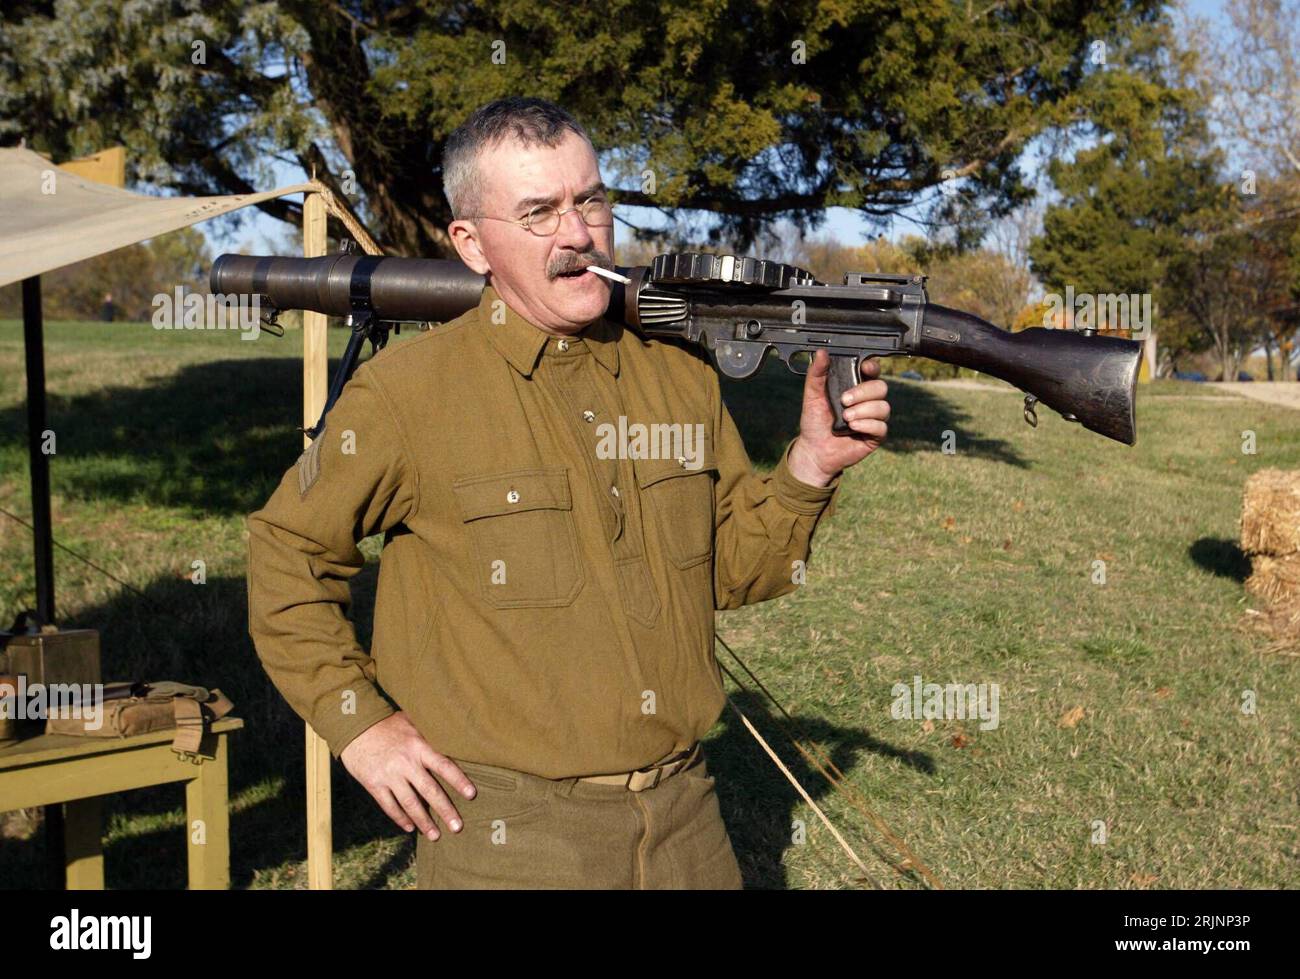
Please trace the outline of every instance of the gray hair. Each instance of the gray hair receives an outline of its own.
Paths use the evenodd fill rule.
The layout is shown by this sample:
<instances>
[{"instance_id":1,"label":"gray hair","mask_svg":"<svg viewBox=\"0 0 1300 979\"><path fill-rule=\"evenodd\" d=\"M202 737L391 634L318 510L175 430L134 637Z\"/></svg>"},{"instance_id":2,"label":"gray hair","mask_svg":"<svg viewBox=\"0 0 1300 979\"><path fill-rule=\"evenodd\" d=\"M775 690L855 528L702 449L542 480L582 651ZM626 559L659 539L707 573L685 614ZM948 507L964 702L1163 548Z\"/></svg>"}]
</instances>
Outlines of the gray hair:
<instances>
[{"instance_id":1,"label":"gray hair","mask_svg":"<svg viewBox=\"0 0 1300 979\"><path fill-rule=\"evenodd\" d=\"M512 96L491 101L477 109L450 136L445 145L442 164L442 179L444 192L455 219L478 214L483 203L483 183L477 163L480 151L506 138L513 138L526 147L536 145L557 146L569 131L590 142L590 137L576 120L558 105L541 98Z\"/></svg>"}]
</instances>

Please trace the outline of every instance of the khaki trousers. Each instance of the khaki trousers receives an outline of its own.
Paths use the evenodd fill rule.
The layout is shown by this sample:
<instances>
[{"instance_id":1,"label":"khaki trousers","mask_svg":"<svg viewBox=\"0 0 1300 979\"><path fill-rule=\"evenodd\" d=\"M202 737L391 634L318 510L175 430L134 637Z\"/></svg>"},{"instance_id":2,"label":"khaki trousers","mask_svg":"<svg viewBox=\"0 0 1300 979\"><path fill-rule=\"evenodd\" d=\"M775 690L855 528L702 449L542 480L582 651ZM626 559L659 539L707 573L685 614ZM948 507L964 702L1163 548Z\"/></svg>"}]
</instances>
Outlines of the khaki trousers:
<instances>
[{"instance_id":1,"label":"khaki trousers","mask_svg":"<svg viewBox=\"0 0 1300 979\"><path fill-rule=\"evenodd\" d=\"M441 835L436 842L417 836L417 889L741 889L741 875L721 816L714 785L701 751L699 762L660 782L655 788L634 793L622 787L579 782L575 779L550 780L502 768L456 760L478 789L473 801L450 792L465 825L455 834L439 824Z\"/></svg>"}]
</instances>

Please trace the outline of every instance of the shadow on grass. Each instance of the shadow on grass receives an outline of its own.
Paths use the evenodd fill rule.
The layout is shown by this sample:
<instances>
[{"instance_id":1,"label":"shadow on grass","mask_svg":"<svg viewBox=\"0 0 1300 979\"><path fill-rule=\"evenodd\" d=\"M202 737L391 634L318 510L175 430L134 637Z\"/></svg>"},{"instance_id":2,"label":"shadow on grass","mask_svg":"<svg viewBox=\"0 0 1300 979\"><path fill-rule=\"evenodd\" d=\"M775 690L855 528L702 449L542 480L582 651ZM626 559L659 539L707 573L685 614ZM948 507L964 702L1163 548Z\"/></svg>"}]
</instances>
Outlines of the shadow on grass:
<instances>
[{"instance_id":1,"label":"shadow on grass","mask_svg":"<svg viewBox=\"0 0 1300 979\"><path fill-rule=\"evenodd\" d=\"M729 707L722 714L723 729L707 746L710 773L717 776L717 790L723 815L741 868L746 889L786 889L790 885L781 857L793 844L792 821L802 799ZM831 725L817 717L795 717L792 725L775 720L762 697L746 692L732 698L811 797L824 808L835 791L823 776L781 736L780 730L800 730L820 746L836 767L848 777L858 756L865 752L892 759L927 775L936 771L933 759L926 753L901 750L862 729ZM895 885L897 876L887 862L903 859L890 851L862 814L845 801L835 807L848 816L827 815L861 858L876 881L888 887ZM847 869L861 886L872 887L815 817L806 828L809 845L831 876ZM884 847L873 858L873 840ZM920 879L911 872L906 878L919 883Z\"/></svg>"},{"instance_id":2,"label":"shadow on grass","mask_svg":"<svg viewBox=\"0 0 1300 979\"><path fill-rule=\"evenodd\" d=\"M1189 556L1199 567L1221 577L1226 577L1242 584L1251 573L1251 562L1235 541L1216 538L1201 538L1192 543L1188 550Z\"/></svg>"},{"instance_id":3,"label":"shadow on grass","mask_svg":"<svg viewBox=\"0 0 1300 979\"><path fill-rule=\"evenodd\" d=\"M51 470L59 494L80 499L140 500L149 504L214 514L249 513L261 507L301 450L300 420L301 362L288 356L213 361L186 366L150 387L109 387L70 397L48 396L48 425L57 435L57 454ZM0 409L0 452L25 455L27 439L25 404ZM329 373L333 376L339 361L330 361Z\"/></svg>"},{"instance_id":4,"label":"shadow on grass","mask_svg":"<svg viewBox=\"0 0 1300 979\"><path fill-rule=\"evenodd\" d=\"M798 432L804 377L790 372L780 361L768 361L759 374L742 381L721 378L723 397L744 440L752 460L756 465L773 466L778 462L786 445ZM1009 443L1000 439L982 438L963 430L962 426L971 420L970 415L922 384L904 382L888 377L891 411L885 451L904 453L940 449L945 431L957 432L963 454L1028 469L1029 462Z\"/></svg>"}]
</instances>

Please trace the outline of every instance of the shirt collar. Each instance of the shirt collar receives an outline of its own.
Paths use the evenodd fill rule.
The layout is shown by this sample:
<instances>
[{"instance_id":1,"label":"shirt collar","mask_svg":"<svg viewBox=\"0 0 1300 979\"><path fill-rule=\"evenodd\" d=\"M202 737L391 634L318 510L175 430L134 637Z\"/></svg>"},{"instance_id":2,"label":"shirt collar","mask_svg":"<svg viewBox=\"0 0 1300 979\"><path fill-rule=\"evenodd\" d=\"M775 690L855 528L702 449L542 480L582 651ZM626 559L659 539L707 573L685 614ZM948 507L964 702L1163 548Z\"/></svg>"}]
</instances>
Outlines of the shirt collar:
<instances>
[{"instance_id":1,"label":"shirt collar","mask_svg":"<svg viewBox=\"0 0 1300 979\"><path fill-rule=\"evenodd\" d=\"M488 332L489 339L497 351L522 375L530 376L547 341L556 338L541 330L501 300L493 287L488 284L483 290L478 309L480 325ZM623 328L601 317L575 335L586 342L596 360L613 375L617 377L619 368L618 343ZM497 322L492 321L495 312Z\"/></svg>"}]
</instances>

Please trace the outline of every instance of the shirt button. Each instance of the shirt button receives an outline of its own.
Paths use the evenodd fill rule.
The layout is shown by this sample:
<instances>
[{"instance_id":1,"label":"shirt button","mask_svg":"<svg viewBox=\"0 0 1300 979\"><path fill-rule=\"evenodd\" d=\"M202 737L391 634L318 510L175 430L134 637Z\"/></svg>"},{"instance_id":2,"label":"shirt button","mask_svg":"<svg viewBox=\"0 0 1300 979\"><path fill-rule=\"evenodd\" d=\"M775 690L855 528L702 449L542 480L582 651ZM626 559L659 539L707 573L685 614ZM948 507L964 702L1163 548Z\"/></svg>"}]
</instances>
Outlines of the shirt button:
<instances>
[{"instance_id":1,"label":"shirt button","mask_svg":"<svg viewBox=\"0 0 1300 979\"><path fill-rule=\"evenodd\" d=\"M613 496L617 498L620 495L617 486L611 486L610 490Z\"/></svg>"},{"instance_id":2,"label":"shirt button","mask_svg":"<svg viewBox=\"0 0 1300 979\"><path fill-rule=\"evenodd\" d=\"M512 489L507 494L507 502L513 504L518 503L520 499L519 493L516 490Z\"/></svg>"},{"instance_id":3,"label":"shirt button","mask_svg":"<svg viewBox=\"0 0 1300 979\"><path fill-rule=\"evenodd\" d=\"M595 414L590 410L585 410L582 414L584 421L589 423L593 422L595 418Z\"/></svg>"},{"instance_id":4,"label":"shirt button","mask_svg":"<svg viewBox=\"0 0 1300 979\"><path fill-rule=\"evenodd\" d=\"M564 352L568 350L569 346L569 342L565 339L560 339L557 343L558 351Z\"/></svg>"}]
</instances>

